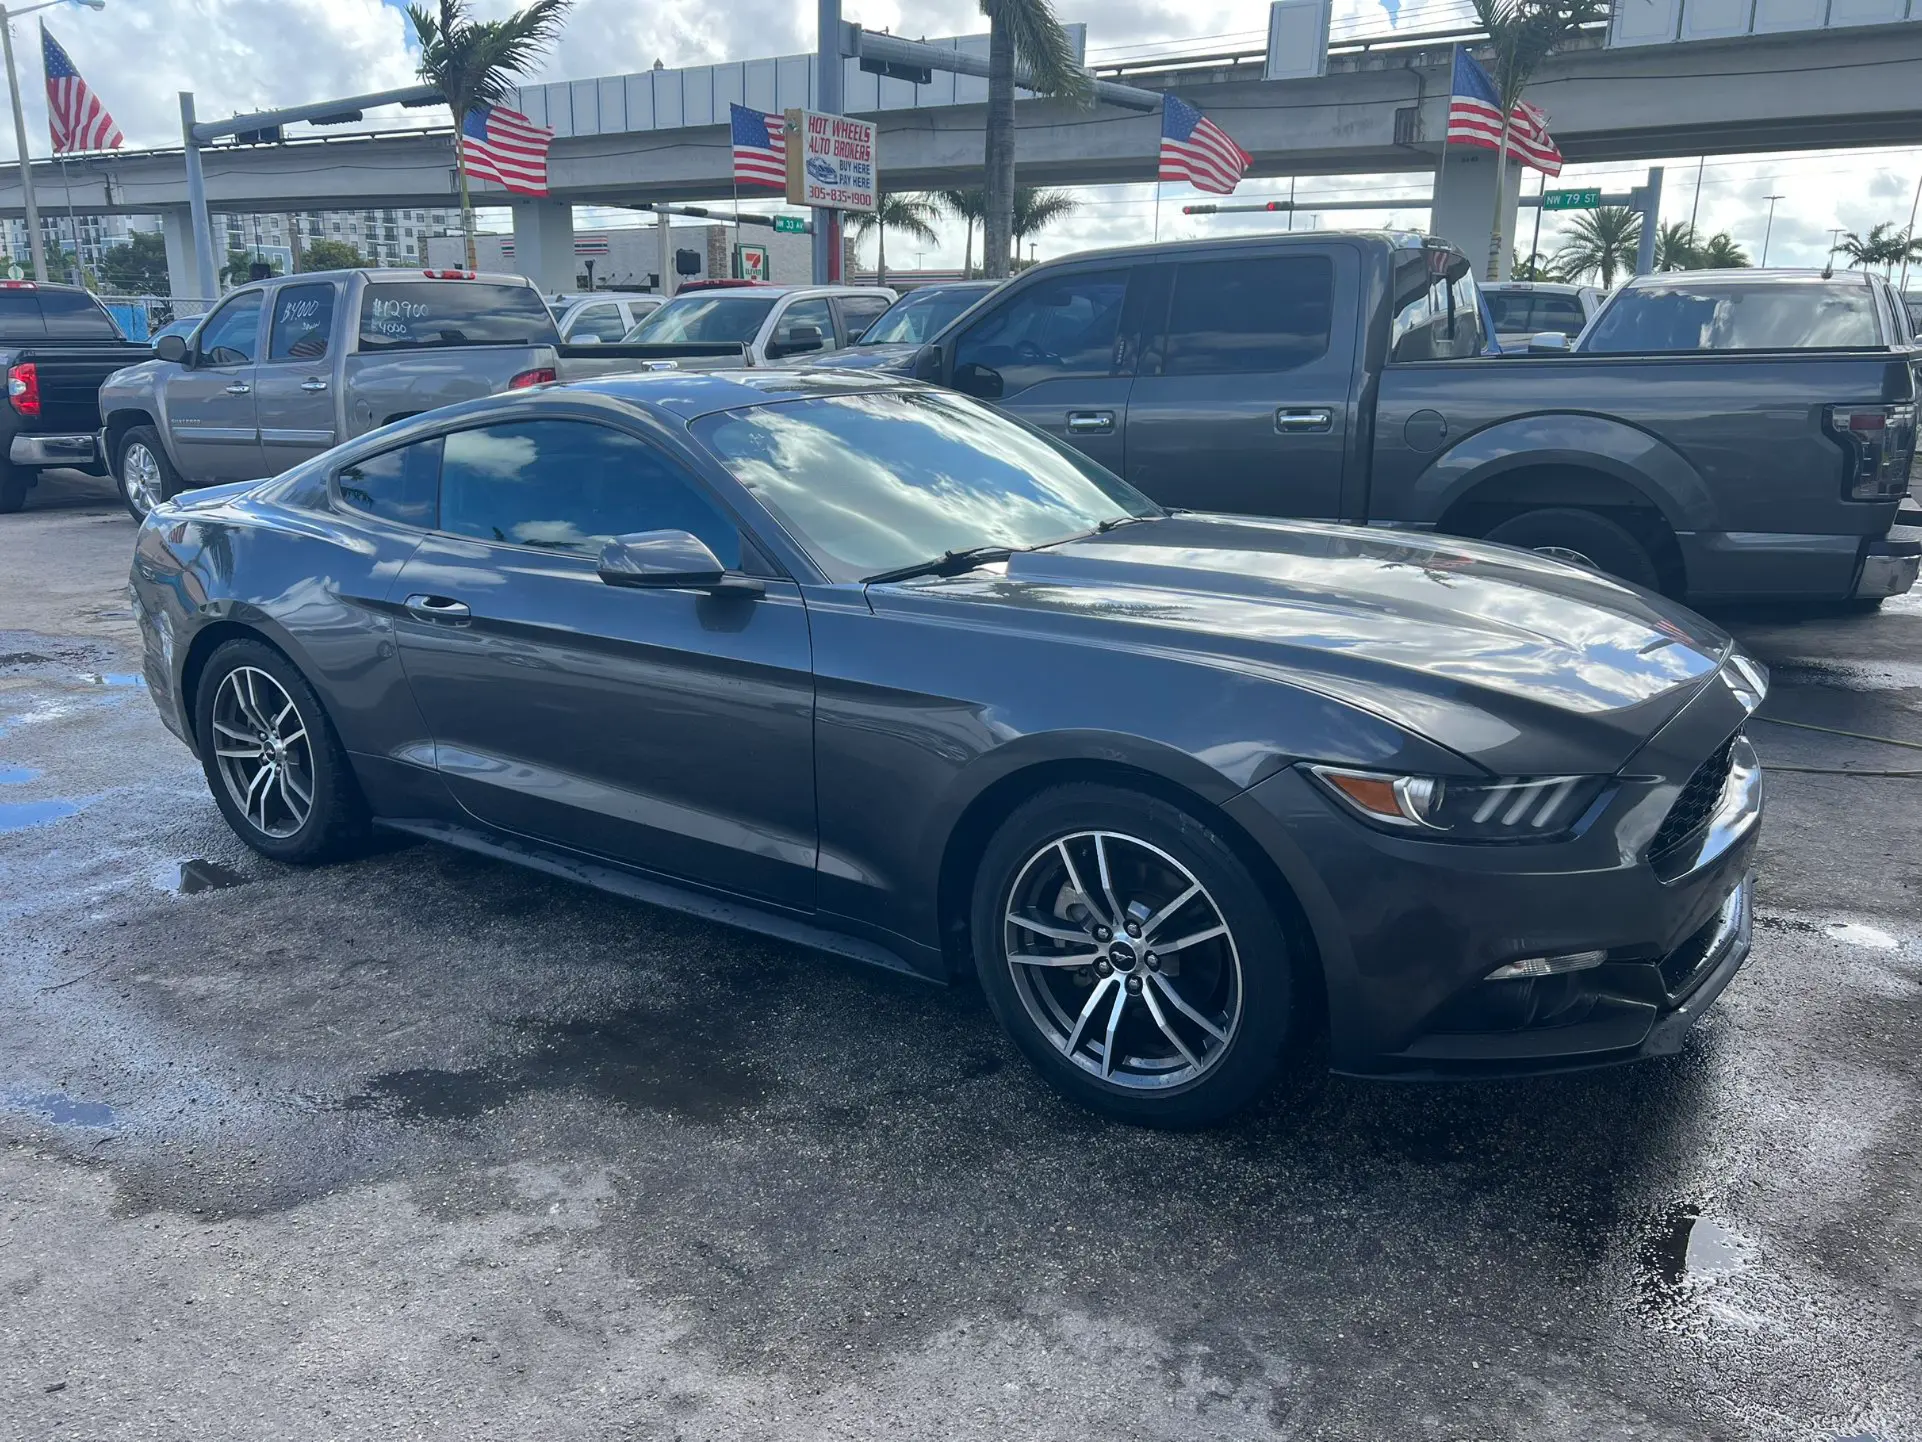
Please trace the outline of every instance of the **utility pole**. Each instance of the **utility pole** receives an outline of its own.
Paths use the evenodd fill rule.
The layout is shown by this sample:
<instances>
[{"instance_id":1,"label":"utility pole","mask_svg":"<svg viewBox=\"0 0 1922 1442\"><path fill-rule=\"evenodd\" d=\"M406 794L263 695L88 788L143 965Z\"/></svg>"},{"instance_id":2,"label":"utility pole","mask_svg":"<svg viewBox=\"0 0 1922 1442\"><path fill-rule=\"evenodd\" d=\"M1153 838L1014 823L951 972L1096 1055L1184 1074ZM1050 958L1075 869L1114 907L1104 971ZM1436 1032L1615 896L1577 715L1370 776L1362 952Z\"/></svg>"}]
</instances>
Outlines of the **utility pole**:
<instances>
[{"instance_id":1,"label":"utility pole","mask_svg":"<svg viewBox=\"0 0 1922 1442\"><path fill-rule=\"evenodd\" d=\"M1770 203L1765 228L1765 237L1759 267L1766 267L1770 239L1772 232L1772 218L1776 202L1786 197L1778 193L1763 197Z\"/></svg>"},{"instance_id":2,"label":"utility pole","mask_svg":"<svg viewBox=\"0 0 1922 1442\"><path fill-rule=\"evenodd\" d=\"M817 0L817 64L818 80L817 109L824 113L838 116L843 108L844 47L840 0ZM841 279L841 214L837 209L817 209L817 223L813 237L813 280L815 284L829 284ZM788 137L788 145L801 145L805 137Z\"/></svg>"},{"instance_id":3,"label":"utility pole","mask_svg":"<svg viewBox=\"0 0 1922 1442\"><path fill-rule=\"evenodd\" d=\"M44 285L48 280L44 240L41 233L27 142L27 135L11 36L11 16L4 5L0 5L0 43L4 48L4 59L8 74L25 216L35 281Z\"/></svg>"},{"instance_id":4,"label":"utility pole","mask_svg":"<svg viewBox=\"0 0 1922 1442\"><path fill-rule=\"evenodd\" d=\"M1846 232L1846 227L1834 227L1830 229L1831 239L1831 246L1825 261L1825 268L1832 269L1833 256L1839 248L1839 236Z\"/></svg>"},{"instance_id":5,"label":"utility pole","mask_svg":"<svg viewBox=\"0 0 1922 1442\"><path fill-rule=\"evenodd\" d=\"M199 140L196 135L195 108L193 92L179 92L188 198L199 274L198 284L206 300L216 299L219 292L219 282L207 203Z\"/></svg>"}]
</instances>

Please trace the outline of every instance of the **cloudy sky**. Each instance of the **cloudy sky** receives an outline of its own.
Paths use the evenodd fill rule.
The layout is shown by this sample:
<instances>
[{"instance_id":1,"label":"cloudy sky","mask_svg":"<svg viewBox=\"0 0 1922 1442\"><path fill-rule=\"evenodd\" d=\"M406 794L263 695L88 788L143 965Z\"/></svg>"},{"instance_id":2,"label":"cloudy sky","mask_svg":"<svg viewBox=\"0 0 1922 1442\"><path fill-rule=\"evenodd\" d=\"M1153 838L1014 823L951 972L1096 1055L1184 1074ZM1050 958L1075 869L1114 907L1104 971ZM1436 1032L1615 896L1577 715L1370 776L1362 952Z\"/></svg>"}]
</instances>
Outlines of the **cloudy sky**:
<instances>
[{"instance_id":1,"label":"cloudy sky","mask_svg":"<svg viewBox=\"0 0 1922 1442\"><path fill-rule=\"evenodd\" d=\"M410 84L409 30L402 9L384 0L109 0L101 13L62 3L42 15L135 145L178 144L177 91L193 90L204 117ZM1922 172L1922 149L1708 158L1697 197L1697 157L1667 157L1664 219L1697 218L1704 231L1727 231L1759 260L1770 193L1780 193L1768 250L1771 263L1820 264L1834 226L1863 232L1879 220L1906 224ZM538 79L578 78L646 68L659 59L670 66L802 52L813 47L814 0L578 0L567 32ZM1173 50L1196 52L1260 47L1265 35L1267 0L1059 0L1063 19L1089 21L1089 59L1098 64ZM1080 212L1042 237L1040 255L1147 238L1156 226L1151 186L1082 189ZM846 18L913 37L964 34L983 29L974 0L843 0ZM1446 29L1468 13L1467 0L1336 0L1336 37ZM34 17L14 23L32 150L45 154L47 132ZM1297 200L1376 192L1390 198L1424 191L1426 176L1302 177ZM1178 211L1186 189L1169 185L1160 213L1160 235L1218 234L1273 225L1278 217L1183 218ZM1560 183L1623 189L1641 180L1640 166L1569 167ZM1417 211L1331 212L1330 225L1416 224L1424 218ZM959 227L921 258L928 264L959 264ZM1288 195L1286 178L1244 182L1238 199ZM511 9L510 0L476 0L482 14ZM1554 250L1557 221L1543 222L1542 249ZM897 241L892 260L913 264L915 249ZM0 158L12 157L11 133L0 136Z\"/></svg>"}]
</instances>

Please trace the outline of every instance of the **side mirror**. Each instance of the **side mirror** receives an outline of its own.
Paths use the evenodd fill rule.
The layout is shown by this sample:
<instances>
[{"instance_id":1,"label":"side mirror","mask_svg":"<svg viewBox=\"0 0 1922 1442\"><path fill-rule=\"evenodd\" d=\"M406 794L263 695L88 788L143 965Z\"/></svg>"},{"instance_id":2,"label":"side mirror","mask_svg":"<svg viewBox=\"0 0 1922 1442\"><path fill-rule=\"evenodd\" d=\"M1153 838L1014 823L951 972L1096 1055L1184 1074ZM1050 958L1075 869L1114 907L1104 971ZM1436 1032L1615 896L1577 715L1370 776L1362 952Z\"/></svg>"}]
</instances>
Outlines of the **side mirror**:
<instances>
[{"instance_id":1,"label":"side mirror","mask_svg":"<svg viewBox=\"0 0 1922 1442\"><path fill-rule=\"evenodd\" d=\"M1005 386L1001 374L992 368L971 362L956 365L952 381L954 388L974 397L991 400L1001 398Z\"/></svg>"},{"instance_id":2,"label":"side mirror","mask_svg":"<svg viewBox=\"0 0 1922 1442\"><path fill-rule=\"evenodd\" d=\"M929 343L921 346L915 353L908 367L909 373L914 379L926 382L939 383L942 378L944 352L941 344Z\"/></svg>"},{"instance_id":3,"label":"side mirror","mask_svg":"<svg viewBox=\"0 0 1922 1442\"><path fill-rule=\"evenodd\" d=\"M598 345L603 343L601 336L595 333L589 332L570 337L568 343L574 345Z\"/></svg>"},{"instance_id":4,"label":"side mirror","mask_svg":"<svg viewBox=\"0 0 1922 1442\"><path fill-rule=\"evenodd\" d=\"M187 340L179 334L171 334L160 337L155 343L154 351L157 358L170 363L186 365L188 352Z\"/></svg>"},{"instance_id":5,"label":"side mirror","mask_svg":"<svg viewBox=\"0 0 1922 1442\"><path fill-rule=\"evenodd\" d=\"M1531 355L1562 355L1570 352L1569 338L1561 332L1548 331L1535 334L1530 339L1527 346L1527 353Z\"/></svg>"},{"instance_id":6,"label":"side mirror","mask_svg":"<svg viewBox=\"0 0 1922 1442\"><path fill-rule=\"evenodd\" d=\"M643 589L691 589L758 594L765 588L749 577L731 576L705 543L688 531L667 529L618 536L605 545L598 561L598 575L604 583L614 586Z\"/></svg>"},{"instance_id":7,"label":"side mirror","mask_svg":"<svg viewBox=\"0 0 1922 1442\"><path fill-rule=\"evenodd\" d=\"M819 350L822 346L822 333L817 326L798 325L791 328L781 347L784 354L798 354Z\"/></svg>"}]
</instances>

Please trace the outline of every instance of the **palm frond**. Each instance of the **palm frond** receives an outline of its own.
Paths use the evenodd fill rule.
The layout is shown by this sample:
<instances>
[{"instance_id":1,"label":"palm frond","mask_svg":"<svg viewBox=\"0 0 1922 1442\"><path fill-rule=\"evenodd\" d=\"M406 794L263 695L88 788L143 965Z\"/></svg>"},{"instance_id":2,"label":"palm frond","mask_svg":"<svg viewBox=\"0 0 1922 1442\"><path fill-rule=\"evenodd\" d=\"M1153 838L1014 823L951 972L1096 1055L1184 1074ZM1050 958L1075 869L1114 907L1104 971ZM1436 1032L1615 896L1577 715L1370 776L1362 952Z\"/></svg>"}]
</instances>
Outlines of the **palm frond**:
<instances>
[{"instance_id":1,"label":"palm frond","mask_svg":"<svg viewBox=\"0 0 1922 1442\"><path fill-rule=\"evenodd\" d=\"M1037 233L1055 221L1063 218L1079 209L1080 201L1066 191L1017 186L1015 193L1012 234L1018 240Z\"/></svg>"},{"instance_id":2,"label":"palm frond","mask_svg":"<svg viewBox=\"0 0 1922 1442\"><path fill-rule=\"evenodd\" d=\"M1093 99L1093 79L1077 60L1070 36L1057 18L1050 0L980 0L981 13L990 19L991 27L1004 30L1012 39L1016 55L1037 93L1064 97L1085 103Z\"/></svg>"}]
</instances>

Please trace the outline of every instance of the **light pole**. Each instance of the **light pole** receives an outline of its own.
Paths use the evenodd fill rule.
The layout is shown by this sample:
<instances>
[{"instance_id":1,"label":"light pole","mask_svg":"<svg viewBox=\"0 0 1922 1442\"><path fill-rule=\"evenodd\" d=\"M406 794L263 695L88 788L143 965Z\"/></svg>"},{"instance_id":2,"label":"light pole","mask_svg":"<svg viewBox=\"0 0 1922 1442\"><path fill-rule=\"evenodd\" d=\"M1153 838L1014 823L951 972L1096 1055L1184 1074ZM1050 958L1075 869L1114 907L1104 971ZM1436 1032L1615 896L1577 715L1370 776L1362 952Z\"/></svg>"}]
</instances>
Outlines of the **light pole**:
<instances>
[{"instance_id":1,"label":"light pole","mask_svg":"<svg viewBox=\"0 0 1922 1442\"><path fill-rule=\"evenodd\" d=\"M1769 203L1768 217L1765 226L1765 235L1760 262L1761 268L1766 266L1770 238L1772 231L1772 217L1776 202L1785 197L1781 194L1772 194L1764 197Z\"/></svg>"},{"instance_id":2,"label":"light pole","mask_svg":"<svg viewBox=\"0 0 1922 1442\"><path fill-rule=\"evenodd\" d=\"M23 205L36 283L46 283L48 279L44 243L40 229L29 158L25 123L11 36L11 19L61 4L66 0L41 0L41 3L11 9L0 3L0 47L3 51L9 85L23 197ZM96 11L104 8L105 0L74 0Z\"/></svg>"}]
</instances>

